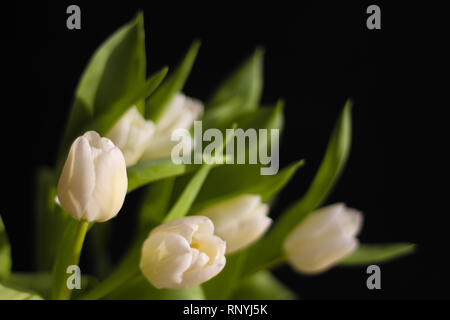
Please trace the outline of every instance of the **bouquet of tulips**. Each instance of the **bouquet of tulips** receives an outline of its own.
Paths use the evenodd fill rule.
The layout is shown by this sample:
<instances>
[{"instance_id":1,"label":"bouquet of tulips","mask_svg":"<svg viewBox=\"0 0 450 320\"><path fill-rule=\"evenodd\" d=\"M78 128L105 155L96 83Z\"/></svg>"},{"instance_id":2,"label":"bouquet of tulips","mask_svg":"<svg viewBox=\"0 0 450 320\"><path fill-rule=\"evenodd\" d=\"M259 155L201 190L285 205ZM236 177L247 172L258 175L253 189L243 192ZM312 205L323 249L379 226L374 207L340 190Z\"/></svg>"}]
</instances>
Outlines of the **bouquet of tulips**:
<instances>
[{"instance_id":1,"label":"bouquet of tulips","mask_svg":"<svg viewBox=\"0 0 450 320\"><path fill-rule=\"evenodd\" d=\"M337 120L320 166L307 192L273 220L268 213L277 195L303 164L302 159L278 170L278 157L270 157L272 170L267 171L267 154L277 155L279 133L283 128L283 101L278 101L273 106L261 107L263 51L259 48L217 88L211 98L205 103L181 93L201 44L195 40L178 65L169 72L167 67L147 76L143 14L139 13L134 19L111 35L94 53L82 75L75 92L73 103L54 168L41 168L37 174L35 213L36 243L35 253L36 269L33 273L13 273L7 231L0 218L0 299L296 299L295 293L272 275L270 269L286 262L301 274L317 274L337 265L345 266L377 264L412 252L414 245L406 243L376 245L359 244L357 237L363 225L363 213L339 203L321 207L340 175L350 151L351 139L351 101L347 102ZM115 266L105 263L109 230L117 214L135 221L135 229L124 255ZM89 246L94 268L89 275L79 263L82 250ZM137 192L140 200L135 215L123 206L128 194ZM258 142L251 138L250 128L260 133ZM197 124L209 134L196 134ZM233 144L240 137L245 146Z\"/></svg>"}]
</instances>

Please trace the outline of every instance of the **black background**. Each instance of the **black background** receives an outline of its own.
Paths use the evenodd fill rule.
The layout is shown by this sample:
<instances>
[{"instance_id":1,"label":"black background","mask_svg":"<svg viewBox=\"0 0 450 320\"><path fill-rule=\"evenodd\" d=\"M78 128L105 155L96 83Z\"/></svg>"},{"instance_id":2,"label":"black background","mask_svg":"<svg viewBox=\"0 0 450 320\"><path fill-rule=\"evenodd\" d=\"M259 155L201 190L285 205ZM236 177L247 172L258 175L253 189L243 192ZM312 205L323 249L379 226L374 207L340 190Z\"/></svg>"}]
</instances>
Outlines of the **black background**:
<instances>
[{"instance_id":1,"label":"black background","mask_svg":"<svg viewBox=\"0 0 450 320\"><path fill-rule=\"evenodd\" d=\"M351 154L344 174L327 202L342 201L364 212L365 223L360 238L362 243L405 242L418 243L417 253L382 266L382 290L367 290L365 268L336 268L324 274L312 277L299 276L288 267L278 268L274 273L304 299L389 298L448 298L448 278L446 274L449 264L431 239L436 231L421 223L422 211L410 204L416 199L402 193L406 173L403 162L396 159L396 155L406 149L399 123L391 121L392 116L405 108L400 104L393 108L386 103L402 84L399 77L410 64L402 49L403 37L394 32L400 24L398 10L381 2L329 3L303 0L295 5L278 2L263 4L259 2L174 2L162 5L152 1L139 2L125 1L110 3L104 2L56 1L52 3L17 3L14 25L15 33L11 52L14 58L12 84L15 104L8 107L15 117L10 117L25 136L9 131L5 133L10 156L2 157L7 166L3 176L7 192L3 192L0 210L8 231L13 250L14 270L27 271L32 270L32 223L33 177L35 169L43 165L52 165L78 79L94 49L110 34L133 17L139 9L143 9L147 41L148 73L153 72L166 65L174 66L195 37L203 40L200 52L184 91L188 95L205 100L223 77L235 67L259 45L265 48L264 92L262 102L266 104L274 103L280 97L286 100L285 112L286 122L280 156L282 166L304 157L307 162L281 194L278 203L271 211L274 216L304 193L318 167L335 120L346 99L353 98L353 141ZM66 9L69 4L80 4L82 15L82 30L67 30L66 25ZM379 4L382 11L382 30L366 29L366 9L369 4Z\"/></svg>"}]
</instances>

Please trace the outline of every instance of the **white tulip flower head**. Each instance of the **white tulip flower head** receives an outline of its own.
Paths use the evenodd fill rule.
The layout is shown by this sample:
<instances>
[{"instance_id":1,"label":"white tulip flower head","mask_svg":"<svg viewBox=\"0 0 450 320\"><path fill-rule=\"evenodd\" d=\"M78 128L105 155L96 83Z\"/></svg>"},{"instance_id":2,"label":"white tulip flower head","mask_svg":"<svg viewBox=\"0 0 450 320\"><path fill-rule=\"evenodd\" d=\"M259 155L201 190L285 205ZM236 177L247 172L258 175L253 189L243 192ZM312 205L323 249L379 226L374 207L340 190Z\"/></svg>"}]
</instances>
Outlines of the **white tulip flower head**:
<instances>
[{"instance_id":1,"label":"white tulip flower head","mask_svg":"<svg viewBox=\"0 0 450 320\"><path fill-rule=\"evenodd\" d=\"M189 288L200 284L210 279L215 276L224 268L226 260L224 255L226 248L225 241L214 234L214 226L209 218L201 216L189 216L163 224L153 229L143 244L140 265L140 269L149 282L157 288L182 289Z\"/></svg>"},{"instance_id":2,"label":"white tulip flower head","mask_svg":"<svg viewBox=\"0 0 450 320\"><path fill-rule=\"evenodd\" d=\"M127 166L130 166L136 164L143 154L150 142L155 129L155 127L152 121L144 119L135 106L133 106L124 114L108 133L106 137L110 139L120 148L124 155Z\"/></svg>"},{"instance_id":3,"label":"white tulip flower head","mask_svg":"<svg viewBox=\"0 0 450 320\"><path fill-rule=\"evenodd\" d=\"M244 194L215 204L199 212L198 215L207 216L213 221L217 235L218 235L227 242L227 254L235 252L253 243L263 235L272 223L272 219L267 216L269 211L269 206L261 202L261 197L258 195Z\"/></svg>"},{"instance_id":4,"label":"white tulip flower head","mask_svg":"<svg viewBox=\"0 0 450 320\"><path fill-rule=\"evenodd\" d=\"M106 138L102 137L96 132L92 131L88 131L84 135L77 138L73 143L71 147L60 177L57 190L60 204L66 211L76 219L91 222L102 222L113 218L119 211L122 207L127 190L128 183L125 160L123 154L120 149L116 147L112 141Z\"/></svg>"},{"instance_id":5,"label":"white tulip flower head","mask_svg":"<svg viewBox=\"0 0 450 320\"><path fill-rule=\"evenodd\" d=\"M343 204L339 203L319 209L312 213L293 230L287 237L284 243L284 250L290 264L297 270L306 274L312 274L322 272L330 268L343 258L355 250L358 245L358 240L356 237L360 230L362 225L362 213L354 209L348 208Z\"/></svg>"}]
</instances>

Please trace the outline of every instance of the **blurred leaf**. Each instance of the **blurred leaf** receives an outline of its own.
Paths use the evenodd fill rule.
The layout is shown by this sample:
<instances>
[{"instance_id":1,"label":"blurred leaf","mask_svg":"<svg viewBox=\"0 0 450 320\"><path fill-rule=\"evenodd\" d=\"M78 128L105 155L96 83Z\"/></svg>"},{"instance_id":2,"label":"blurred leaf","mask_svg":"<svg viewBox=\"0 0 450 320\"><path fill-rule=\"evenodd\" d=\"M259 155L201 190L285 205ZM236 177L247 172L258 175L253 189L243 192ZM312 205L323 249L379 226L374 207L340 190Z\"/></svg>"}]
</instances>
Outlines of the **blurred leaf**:
<instances>
[{"instance_id":1,"label":"blurred leaf","mask_svg":"<svg viewBox=\"0 0 450 320\"><path fill-rule=\"evenodd\" d=\"M36 209L35 219L36 229L35 235L36 235L35 263L38 271L51 271L55 257L64 229L68 216L56 203L55 199L57 194L56 187L56 180L53 171L48 168L40 168L37 172L35 189L36 193L35 207Z\"/></svg>"},{"instance_id":2,"label":"blurred leaf","mask_svg":"<svg viewBox=\"0 0 450 320\"><path fill-rule=\"evenodd\" d=\"M163 221L164 217L167 212L171 197L175 178L172 177L154 182L145 189L142 195L142 201L139 212L138 233L141 237L147 236L148 232L154 227L158 225Z\"/></svg>"},{"instance_id":3,"label":"blurred leaf","mask_svg":"<svg viewBox=\"0 0 450 320\"><path fill-rule=\"evenodd\" d=\"M263 57L264 53L262 48L257 48L252 56L249 58L230 75L219 87L214 93L208 102L205 114L205 121L208 127L218 127L222 121L231 121L238 114L257 108L262 94L263 82Z\"/></svg>"},{"instance_id":4,"label":"blurred leaf","mask_svg":"<svg viewBox=\"0 0 450 320\"><path fill-rule=\"evenodd\" d=\"M289 289L284 285L269 272L267 271L261 271L244 279L231 297L231 299L242 300L293 300L297 299L296 294Z\"/></svg>"},{"instance_id":5,"label":"blurred leaf","mask_svg":"<svg viewBox=\"0 0 450 320\"><path fill-rule=\"evenodd\" d=\"M9 286L16 288L26 288L35 292L44 298L50 298L51 273L12 273L8 280L3 282L4 285ZM73 295L75 297L86 290L88 290L97 284L99 282L91 276L82 275L81 280L81 290L73 290Z\"/></svg>"},{"instance_id":6,"label":"blurred leaf","mask_svg":"<svg viewBox=\"0 0 450 320\"><path fill-rule=\"evenodd\" d=\"M192 212L198 211L217 202L225 200L229 198L243 194L257 194L261 195L263 201L268 201L280 191L290 180L298 169L305 163L301 160L292 164L281 170L275 175L260 175L260 165L225 165L217 168L211 172L198 196L194 206L193 205Z\"/></svg>"},{"instance_id":7,"label":"blurred leaf","mask_svg":"<svg viewBox=\"0 0 450 320\"><path fill-rule=\"evenodd\" d=\"M279 258L281 254L281 248L283 241L290 231L315 209L322 204L338 179L344 167L350 150L351 138L351 102L347 101L333 131L324 157L316 175L306 194L296 203L283 213L274 226L264 238L250 248L248 263L245 268L247 274L259 269Z\"/></svg>"},{"instance_id":8,"label":"blurred leaf","mask_svg":"<svg viewBox=\"0 0 450 320\"><path fill-rule=\"evenodd\" d=\"M3 222L0 215L0 280L4 280L4 279L8 278L9 274L10 274L12 262L11 261L11 251L8 239Z\"/></svg>"},{"instance_id":9,"label":"blurred leaf","mask_svg":"<svg viewBox=\"0 0 450 320\"><path fill-rule=\"evenodd\" d=\"M139 163L133 166L127 168L128 182L128 193L142 186L155 181L166 178L183 174L186 172L188 167L183 164L176 164L172 162L171 158L160 158ZM195 167L189 166L192 170Z\"/></svg>"},{"instance_id":10,"label":"blurred leaf","mask_svg":"<svg viewBox=\"0 0 450 320\"><path fill-rule=\"evenodd\" d=\"M201 287L197 286L189 289L178 290L164 289L157 289L151 285L145 277L141 274L140 274L126 283L110 294L105 297L105 299L116 300L204 300L204 295Z\"/></svg>"},{"instance_id":11,"label":"blurred leaf","mask_svg":"<svg viewBox=\"0 0 450 320\"><path fill-rule=\"evenodd\" d=\"M157 122L164 112L166 107L177 93L181 91L186 81L191 70L198 52L200 45L200 41L194 41L187 52L182 61L172 73L167 78L154 94L148 99L146 107L146 118Z\"/></svg>"},{"instance_id":12,"label":"blurred leaf","mask_svg":"<svg viewBox=\"0 0 450 320\"><path fill-rule=\"evenodd\" d=\"M141 243L135 242L133 246L128 250L125 256L121 260L119 264L115 269L106 279L101 282L96 286L81 296L77 297L77 299L86 300L95 300L100 299L106 296L110 293L114 291L125 283L129 281L136 275L140 273L139 266L139 262L141 251Z\"/></svg>"},{"instance_id":13,"label":"blurred leaf","mask_svg":"<svg viewBox=\"0 0 450 320\"><path fill-rule=\"evenodd\" d=\"M339 263L340 265L345 266L367 265L369 264L386 262L391 260L397 258L413 253L415 249L415 245L408 243L393 243L391 244L381 244L377 245L373 244L363 244L359 245L357 249L352 253L343 259Z\"/></svg>"},{"instance_id":14,"label":"blurred leaf","mask_svg":"<svg viewBox=\"0 0 450 320\"><path fill-rule=\"evenodd\" d=\"M219 274L202 285L205 294L207 299L220 300L229 299L233 292L233 291L239 284L241 272L241 269L246 258L246 251L240 251L233 254L226 256L226 264L223 270Z\"/></svg>"},{"instance_id":15,"label":"blurred leaf","mask_svg":"<svg viewBox=\"0 0 450 320\"><path fill-rule=\"evenodd\" d=\"M19 289L13 288L0 284L0 300L43 300L41 297L30 291L24 291Z\"/></svg>"},{"instance_id":16,"label":"blurred leaf","mask_svg":"<svg viewBox=\"0 0 450 320\"><path fill-rule=\"evenodd\" d=\"M212 167L212 166L205 164L195 173L182 193L163 221L165 223L177 219L184 217L190 209L192 204L193 203Z\"/></svg>"},{"instance_id":17,"label":"blurred leaf","mask_svg":"<svg viewBox=\"0 0 450 320\"><path fill-rule=\"evenodd\" d=\"M93 274L100 279L104 279L106 275L108 275L112 268L112 262L109 247L109 243L111 242L113 230L113 222L114 221L110 220L102 223L97 223L93 225L89 233L87 234L85 247L89 247L88 253L92 260L92 274Z\"/></svg>"},{"instance_id":18,"label":"blurred leaf","mask_svg":"<svg viewBox=\"0 0 450 320\"><path fill-rule=\"evenodd\" d=\"M86 127L84 131L91 130L96 130L99 134L104 135L108 132L119 119L129 108L150 95L156 90L164 78L167 72L167 67L165 67L155 73L146 81L141 85L135 86L126 93L122 98L118 100L109 107L108 112L105 113L96 118L94 122Z\"/></svg>"},{"instance_id":19,"label":"blurred leaf","mask_svg":"<svg viewBox=\"0 0 450 320\"><path fill-rule=\"evenodd\" d=\"M146 71L145 43L144 39L143 16L140 12L135 19L118 30L102 43L93 55L82 75L75 94L74 102L64 136L62 145L62 149L79 134L84 126L100 115L108 113L109 106L113 105L119 100L128 92L136 87L142 86L145 81Z\"/></svg>"},{"instance_id":20,"label":"blurred leaf","mask_svg":"<svg viewBox=\"0 0 450 320\"><path fill-rule=\"evenodd\" d=\"M275 175L261 175L261 168L267 166L259 164L248 164L248 158L250 153L255 152L258 154L258 146L249 144L246 138L246 164L237 164L237 150L236 145L234 150L235 158L235 164L230 164L219 167L212 171L205 182L205 186L199 194L193 209L197 211L216 202L244 193L249 193L260 194L265 202L281 190L290 179L296 171L303 164L303 160L295 163L280 171ZM282 129L283 121L283 104L280 100L275 107L269 108L262 108L250 111L238 117L236 120L242 130L252 129ZM259 141L258 144L264 145L265 141Z\"/></svg>"}]
</instances>

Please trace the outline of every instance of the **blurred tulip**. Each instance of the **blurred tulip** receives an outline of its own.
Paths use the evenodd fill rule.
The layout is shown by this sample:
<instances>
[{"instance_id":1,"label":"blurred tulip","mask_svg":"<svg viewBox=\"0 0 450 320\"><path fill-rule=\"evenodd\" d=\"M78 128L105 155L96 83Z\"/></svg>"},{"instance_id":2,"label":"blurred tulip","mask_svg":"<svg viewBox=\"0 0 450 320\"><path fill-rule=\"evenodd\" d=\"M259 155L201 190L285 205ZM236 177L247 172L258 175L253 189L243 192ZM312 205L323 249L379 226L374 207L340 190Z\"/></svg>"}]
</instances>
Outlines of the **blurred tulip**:
<instances>
[{"instance_id":1,"label":"blurred tulip","mask_svg":"<svg viewBox=\"0 0 450 320\"><path fill-rule=\"evenodd\" d=\"M358 245L358 241L356 237L360 230L362 225L362 214L358 211L354 209L348 208L343 204L336 204L322 208L316 211L311 214L303 221L289 234L284 243L284 250L290 264L297 270L303 273L310 274L322 272L328 269L334 265L340 260L355 250Z\"/></svg>"},{"instance_id":2,"label":"blurred tulip","mask_svg":"<svg viewBox=\"0 0 450 320\"><path fill-rule=\"evenodd\" d=\"M141 159L143 161L158 158L170 156L172 148L178 143L171 139L172 132L177 129L190 129L194 121L203 113L203 104L198 100L190 98L179 92L173 99L162 116L156 124L155 128L155 132L150 142ZM191 139L189 146L193 147L193 142Z\"/></svg>"},{"instance_id":3,"label":"blurred tulip","mask_svg":"<svg viewBox=\"0 0 450 320\"><path fill-rule=\"evenodd\" d=\"M153 122L149 120L144 119L135 106L133 106L125 113L107 134L106 137L112 140L116 146L120 148L124 155L127 166L130 166L136 164L143 154L150 142L155 129Z\"/></svg>"},{"instance_id":4,"label":"blurred tulip","mask_svg":"<svg viewBox=\"0 0 450 320\"><path fill-rule=\"evenodd\" d=\"M227 247L226 253L228 254L239 250L249 245L254 242L262 236L272 223L272 219L267 216L269 209L268 205L261 202L261 197L257 195L250 195L248 194L235 197L225 201L220 202L201 211L198 215L206 216L210 218L214 224L217 235L226 241Z\"/></svg>"}]
</instances>

